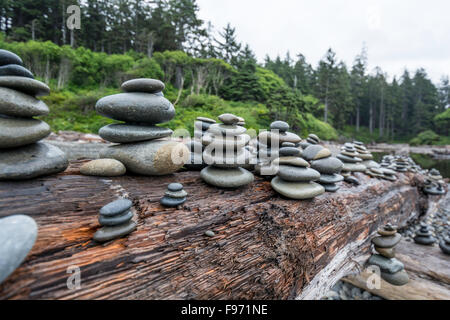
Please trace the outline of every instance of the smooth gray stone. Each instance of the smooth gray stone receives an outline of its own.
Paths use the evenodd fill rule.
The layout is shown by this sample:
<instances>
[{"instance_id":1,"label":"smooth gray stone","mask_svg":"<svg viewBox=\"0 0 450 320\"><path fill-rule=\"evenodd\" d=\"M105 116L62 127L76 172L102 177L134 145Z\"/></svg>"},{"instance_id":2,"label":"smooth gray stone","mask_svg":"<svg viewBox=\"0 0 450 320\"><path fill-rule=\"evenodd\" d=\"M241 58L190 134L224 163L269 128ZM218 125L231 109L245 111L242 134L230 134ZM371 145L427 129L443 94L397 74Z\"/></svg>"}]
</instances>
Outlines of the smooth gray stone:
<instances>
[{"instance_id":1,"label":"smooth gray stone","mask_svg":"<svg viewBox=\"0 0 450 320\"><path fill-rule=\"evenodd\" d=\"M236 116L232 114L228 113L227 113L219 116L218 118L223 124L228 125L234 125L239 123L240 121L239 117Z\"/></svg>"},{"instance_id":2,"label":"smooth gray stone","mask_svg":"<svg viewBox=\"0 0 450 320\"><path fill-rule=\"evenodd\" d=\"M34 79L34 75L27 69L20 65L14 64L8 64L10 65L5 65L0 67L0 76L14 76L25 77Z\"/></svg>"},{"instance_id":3,"label":"smooth gray stone","mask_svg":"<svg viewBox=\"0 0 450 320\"><path fill-rule=\"evenodd\" d=\"M361 164L345 163L343 169L342 169L343 171L358 172L364 172L368 169L363 165Z\"/></svg>"},{"instance_id":4,"label":"smooth gray stone","mask_svg":"<svg viewBox=\"0 0 450 320\"><path fill-rule=\"evenodd\" d=\"M23 65L23 61L22 60L19 56L12 52L7 50L1 49L0 50L0 66L2 66L10 64Z\"/></svg>"},{"instance_id":5,"label":"smooth gray stone","mask_svg":"<svg viewBox=\"0 0 450 320\"><path fill-rule=\"evenodd\" d=\"M301 143L300 141L300 145L303 150L304 150L311 145L310 143L306 141L307 142L302 141Z\"/></svg>"},{"instance_id":6,"label":"smooth gray stone","mask_svg":"<svg viewBox=\"0 0 450 320\"><path fill-rule=\"evenodd\" d=\"M161 204L166 207L176 207L185 203L187 199L186 197L182 198L173 198L166 196L160 200L160 202Z\"/></svg>"},{"instance_id":7,"label":"smooth gray stone","mask_svg":"<svg viewBox=\"0 0 450 320\"><path fill-rule=\"evenodd\" d=\"M278 176L271 180L271 184L274 190L284 196L291 199L302 200L311 199L319 195L324 194L325 190L323 186L314 182L295 182L285 181Z\"/></svg>"},{"instance_id":8,"label":"smooth gray stone","mask_svg":"<svg viewBox=\"0 0 450 320\"><path fill-rule=\"evenodd\" d=\"M332 155L330 150L320 145L315 145L313 144L309 146L302 152L302 157L309 161L313 160L317 160L330 157Z\"/></svg>"},{"instance_id":9,"label":"smooth gray stone","mask_svg":"<svg viewBox=\"0 0 450 320\"><path fill-rule=\"evenodd\" d=\"M160 80L152 79L140 78L142 79L134 79L127 81L122 84L121 89L126 92L136 92L153 93L157 93L163 91L165 87L164 83Z\"/></svg>"},{"instance_id":10,"label":"smooth gray stone","mask_svg":"<svg viewBox=\"0 0 450 320\"><path fill-rule=\"evenodd\" d=\"M361 162L361 159L356 157L351 157L341 154L339 154L335 157L337 158L343 162L346 163L356 163Z\"/></svg>"},{"instance_id":11,"label":"smooth gray stone","mask_svg":"<svg viewBox=\"0 0 450 320\"><path fill-rule=\"evenodd\" d=\"M105 217L107 216L101 215L99 217L99 221L100 225L105 226L115 226L124 224L131 220L133 217L133 213L130 211L126 212L126 213L110 217Z\"/></svg>"},{"instance_id":12,"label":"smooth gray stone","mask_svg":"<svg viewBox=\"0 0 450 320\"><path fill-rule=\"evenodd\" d=\"M286 132L288 131L290 127L289 124L283 121L276 121L271 123L270 128L272 130L279 130L281 132Z\"/></svg>"},{"instance_id":13,"label":"smooth gray stone","mask_svg":"<svg viewBox=\"0 0 450 320\"><path fill-rule=\"evenodd\" d=\"M340 173L344 165L340 160L334 157L330 157L326 158L317 160L311 162L311 168L315 169L321 173L327 174L331 174Z\"/></svg>"},{"instance_id":14,"label":"smooth gray stone","mask_svg":"<svg viewBox=\"0 0 450 320\"><path fill-rule=\"evenodd\" d=\"M165 196L172 198L178 199L187 197L188 194L187 193L185 190L182 190L174 192L170 191L166 191L165 194Z\"/></svg>"},{"instance_id":15,"label":"smooth gray stone","mask_svg":"<svg viewBox=\"0 0 450 320\"><path fill-rule=\"evenodd\" d=\"M424 190L426 194L435 195L441 195L445 194L445 190L443 189L439 189L433 186L434 187L425 187Z\"/></svg>"},{"instance_id":16,"label":"smooth gray stone","mask_svg":"<svg viewBox=\"0 0 450 320\"><path fill-rule=\"evenodd\" d=\"M216 121L212 119L204 117L197 117L196 120L202 122L212 123L212 124L216 123Z\"/></svg>"},{"instance_id":17,"label":"smooth gray stone","mask_svg":"<svg viewBox=\"0 0 450 320\"><path fill-rule=\"evenodd\" d=\"M195 128L204 132L208 131L212 123L199 121L196 121L194 124Z\"/></svg>"},{"instance_id":18,"label":"smooth gray stone","mask_svg":"<svg viewBox=\"0 0 450 320\"><path fill-rule=\"evenodd\" d=\"M29 145L13 149L3 150L0 154L0 180L22 180L35 178L41 176L62 172L68 167L68 161L66 155L57 147L47 143L39 142L34 144Z\"/></svg>"},{"instance_id":19,"label":"smooth gray stone","mask_svg":"<svg viewBox=\"0 0 450 320\"><path fill-rule=\"evenodd\" d=\"M434 237L430 236L415 236L414 239L415 243L423 245L431 245L435 243L436 241L436 239Z\"/></svg>"},{"instance_id":20,"label":"smooth gray stone","mask_svg":"<svg viewBox=\"0 0 450 320\"><path fill-rule=\"evenodd\" d=\"M30 217L23 215L15 215L2 218L0 220L0 284L17 268L23 262L36 241L38 231L38 227L35 221Z\"/></svg>"},{"instance_id":21,"label":"smooth gray stone","mask_svg":"<svg viewBox=\"0 0 450 320\"><path fill-rule=\"evenodd\" d=\"M321 183L325 189L326 192L337 192L340 188L341 187L335 184L327 184Z\"/></svg>"},{"instance_id":22,"label":"smooth gray stone","mask_svg":"<svg viewBox=\"0 0 450 320\"><path fill-rule=\"evenodd\" d=\"M352 184L356 185L360 185L360 183L358 179L356 177L352 176L347 176L349 177L344 177L344 181L345 181Z\"/></svg>"},{"instance_id":23,"label":"smooth gray stone","mask_svg":"<svg viewBox=\"0 0 450 320\"><path fill-rule=\"evenodd\" d=\"M285 142L299 143L301 142L301 138L297 135L293 133L289 132L284 132L286 133L280 132L278 133L270 131L263 131L258 135L258 139L260 142L269 146L276 145L280 146Z\"/></svg>"},{"instance_id":24,"label":"smooth gray stone","mask_svg":"<svg viewBox=\"0 0 450 320\"><path fill-rule=\"evenodd\" d=\"M384 273L386 272L381 272L381 278L387 282L395 286L402 286L408 283L409 281L409 277L405 270L403 270L394 274Z\"/></svg>"},{"instance_id":25,"label":"smooth gray stone","mask_svg":"<svg viewBox=\"0 0 450 320\"><path fill-rule=\"evenodd\" d=\"M137 226L135 222L133 221L129 221L128 223L121 225L110 227L103 227L94 234L94 240L98 242L106 242L114 239L123 237L129 234L135 230Z\"/></svg>"},{"instance_id":26,"label":"smooth gray stone","mask_svg":"<svg viewBox=\"0 0 450 320\"><path fill-rule=\"evenodd\" d=\"M19 91L7 88L0 87L0 114L6 115L14 117L31 117L35 116L48 115L49 111L48 106L44 102L39 100L32 96L26 94Z\"/></svg>"},{"instance_id":27,"label":"smooth gray stone","mask_svg":"<svg viewBox=\"0 0 450 320\"><path fill-rule=\"evenodd\" d=\"M403 263L398 260L394 258L389 259L381 255L375 254L373 255L372 255L368 261L369 266L370 265L375 265L379 267L382 271L387 273L392 274L396 273L404 269L404 267Z\"/></svg>"},{"instance_id":28,"label":"smooth gray stone","mask_svg":"<svg viewBox=\"0 0 450 320\"><path fill-rule=\"evenodd\" d=\"M320 139L317 135L313 134L309 134L308 137L309 139L317 143L321 142L320 141Z\"/></svg>"},{"instance_id":29,"label":"smooth gray stone","mask_svg":"<svg viewBox=\"0 0 450 320\"><path fill-rule=\"evenodd\" d=\"M172 192L175 192L183 190L183 185L179 183L172 183L168 185L167 189Z\"/></svg>"},{"instance_id":30,"label":"smooth gray stone","mask_svg":"<svg viewBox=\"0 0 450 320\"><path fill-rule=\"evenodd\" d=\"M316 144L320 143L315 140L308 137L306 140L306 142L309 142L307 143L314 145L318 145Z\"/></svg>"},{"instance_id":31,"label":"smooth gray stone","mask_svg":"<svg viewBox=\"0 0 450 320\"><path fill-rule=\"evenodd\" d=\"M127 199L118 199L106 205L100 209L100 214L106 217L111 217L115 216L120 215L128 211L132 206L132 201L131 201Z\"/></svg>"},{"instance_id":32,"label":"smooth gray stone","mask_svg":"<svg viewBox=\"0 0 450 320\"><path fill-rule=\"evenodd\" d=\"M204 236L213 237L215 236L215 233L213 231L209 230L207 230L204 234L206 235Z\"/></svg>"},{"instance_id":33,"label":"smooth gray stone","mask_svg":"<svg viewBox=\"0 0 450 320\"><path fill-rule=\"evenodd\" d=\"M175 115L175 108L167 99L158 95L147 93L135 92L137 93L124 93L108 96L101 99L97 102L96 107L97 112L102 115L113 119L128 122L141 123L150 124L150 125L167 122L173 119Z\"/></svg>"},{"instance_id":34,"label":"smooth gray stone","mask_svg":"<svg viewBox=\"0 0 450 320\"><path fill-rule=\"evenodd\" d=\"M209 127L208 131L209 133L226 136L237 136L243 134L247 131L247 129L241 126L233 125L217 124L213 124Z\"/></svg>"},{"instance_id":35,"label":"smooth gray stone","mask_svg":"<svg viewBox=\"0 0 450 320\"><path fill-rule=\"evenodd\" d=\"M296 144L294 143L289 142L286 142L282 143L281 147L288 147L297 148Z\"/></svg>"},{"instance_id":36,"label":"smooth gray stone","mask_svg":"<svg viewBox=\"0 0 450 320\"><path fill-rule=\"evenodd\" d=\"M0 116L0 149L7 148L19 147L34 143L46 137L50 134L51 130L48 124L40 120L35 119L17 118L6 118Z\"/></svg>"},{"instance_id":37,"label":"smooth gray stone","mask_svg":"<svg viewBox=\"0 0 450 320\"><path fill-rule=\"evenodd\" d=\"M318 181L319 183L326 184L334 184L340 182L344 180L344 177L338 174L321 174L320 178Z\"/></svg>"},{"instance_id":38,"label":"smooth gray stone","mask_svg":"<svg viewBox=\"0 0 450 320\"><path fill-rule=\"evenodd\" d=\"M209 166L202 170L200 174L202 179L207 183L214 186L221 188L237 188L251 183L255 180L253 174L245 169L239 167L230 169L220 168Z\"/></svg>"},{"instance_id":39,"label":"smooth gray stone","mask_svg":"<svg viewBox=\"0 0 450 320\"><path fill-rule=\"evenodd\" d=\"M100 152L100 158L109 158L117 160L123 163L129 172L144 175L157 176L171 174L182 168L190 159L190 152L184 144L175 141L155 140L141 142L109 146Z\"/></svg>"},{"instance_id":40,"label":"smooth gray stone","mask_svg":"<svg viewBox=\"0 0 450 320\"><path fill-rule=\"evenodd\" d=\"M282 179L286 181L297 182L307 182L317 180L320 178L320 173L314 169L292 166L280 165L279 168L278 176Z\"/></svg>"},{"instance_id":41,"label":"smooth gray stone","mask_svg":"<svg viewBox=\"0 0 450 320\"><path fill-rule=\"evenodd\" d=\"M97 159L86 163L80 167L80 173L84 175L90 176L107 177L114 177L124 175L126 172L126 168L121 162L114 159Z\"/></svg>"},{"instance_id":42,"label":"smooth gray stone","mask_svg":"<svg viewBox=\"0 0 450 320\"><path fill-rule=\"evenodd\" d=\"M443 253L446 253L444 254L450 255L450 243L448 243L445 241L441 241L439 244L439 246Z\"/></svg>"},{"instance_id":43,"label":"smooth gray stone","mask_svg":"<svg viewBox=\"0 0 450 320\"><path fill-rule=\"evenodd\" d=\"M400 241L402 237L399 233L396 234L392 236L384 236L376 237L372 239L372 243L376 246L382 248L391 248L398 244Z\"/></svg>"},{"instance_id":44,"label":"smooth gray stone","mask_svg":"<svg viewBox=\"0 0 450 320\"><path fill-rule=\"evenodd\" d=\"M287 157L294 156L292 157L299 156L301 152L299 149L298 149L294 147L283 147L279 149L279 155L283 157Z\"/></svg>"},{"instance_id":45,"label":"smooth gray stone","mask_svg":"<svg viewBox=\"0 0 450 320\"><path fill-rule=\"evenodd\" d=\"M105 140L115 143L129 143L147 141L167 137L172 135L173 131L168 128L159 127L155 126L135 125L131 124L112 124L101 128L99 131L99 135Z\"/></svg>"},{"instance_id":46,"label":"smooth gray stone","mask_svg":"<svg viewBox=\"0 0 450 320\"><path fill-rule=\"evenodd\" d=\"M33 79L25 77L13 76L0 76L0 87L4 87L16 90L32 96L45 96L50 94L50 88L44 83L40 81Z\"/></svg>"}]
</instances>

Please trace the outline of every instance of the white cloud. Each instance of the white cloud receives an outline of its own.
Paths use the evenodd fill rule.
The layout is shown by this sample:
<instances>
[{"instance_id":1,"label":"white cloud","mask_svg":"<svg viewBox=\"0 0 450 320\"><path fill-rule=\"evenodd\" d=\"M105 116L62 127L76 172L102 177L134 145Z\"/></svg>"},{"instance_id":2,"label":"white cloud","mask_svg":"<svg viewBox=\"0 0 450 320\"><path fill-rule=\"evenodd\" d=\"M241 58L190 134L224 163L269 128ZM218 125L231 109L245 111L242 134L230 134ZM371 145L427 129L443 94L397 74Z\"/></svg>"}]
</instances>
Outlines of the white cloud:
<instances>
[{"instance_id":1,"label":"white cloud","mask_svg":"<svg viewBox=\"0 0 450 320\"><path fill-rule=\"evenodd\" d=\"M379 66L391 75L401 75L405 67L413 71L420 67L425 68L432 79L437 83L442 75L450 73L450 20L447 15L450 10L450 2L446 0L430 0L425 2L420 0L372 1L342 0L318 0L314 1L282 0L277 1L261 0L198 0L201 18L207 21L211 21L218 31L229 22L236 28L238 39L244 43L249 43L261 62L267 53L270 57L283 56L289 50L292 57L301 52L315 66L331 46L339 58L343 60L350 66L354 58L361 50L364 42L368 48L370 69Z\"/></svg>"}]
</instances>

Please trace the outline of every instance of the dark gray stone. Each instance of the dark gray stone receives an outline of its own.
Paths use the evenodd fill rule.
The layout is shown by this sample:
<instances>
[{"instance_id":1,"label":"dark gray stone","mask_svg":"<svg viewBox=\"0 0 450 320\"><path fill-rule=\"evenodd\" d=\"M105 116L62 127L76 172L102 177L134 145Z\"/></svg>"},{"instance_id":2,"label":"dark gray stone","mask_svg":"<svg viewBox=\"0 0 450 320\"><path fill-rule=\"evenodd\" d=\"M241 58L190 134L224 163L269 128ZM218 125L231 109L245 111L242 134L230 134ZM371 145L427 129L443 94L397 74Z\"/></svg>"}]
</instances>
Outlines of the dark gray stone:
<instances>
[{"instance_id":1,"label":"dark gray stone","mask_svg":"<svg viewBox=\"0 0 450 320\"><path fill-rule=\"evenodd\" d=\"M0 149L7 148L19 147L34 143L48 136L51 131L49 125L41 120L21 118L8 118L0 116Z\"/></svg>"},{"instance_id":2,"label":"dark gray stone","mask_svg":"<svg viewBox=\"0 0 450 320\"><path fill-rule=\"evenodd\" d=\"M49 110L47 106L44 102L39 100L34 97L16 90L0 87L0 114L6 115L14 117L29 117L45 115L49 114Z\"/></svg>"},{"instance_id":3,"label":"dark gray stone","mask_svg":"<svg viewBox=\"0 0 450 320\"><path fill-rule=\"evenodd\" d=\"M334 184L340 182L344 180L344 177L338 174L321 174L320 178L318 182L324 184Z\"/></svg>"},{"instance_id":4,"label":"dark gray stone","mask_svg":"<svg viewBox=\"0 0 450 320\"><path fill-rule=\"evenodd\" d=\"M175 108L166 98L153 94L136 92L138 93L124 93L108 96L101 99L97 102L96 107L97 112L102 115L117 120L136 123L155 124L167 122L173 119L175 115Z\"/></svg>"},{"instance_id":5,"label":"dark gray stone","mask_svg":"<svg viewBox=\"0 0 450 320\"><path fill-rule=\"evenodd\" d=\"M240 121L239 117L236 116L232 114L228 113L227 113L219 116L218 118L223 124L228 125L234 125L239 123Z\"/></svg>"},{"instance_id":6,"label":"dark gray stone","mask_svg":"<svg viewBox=\"0 0 450 320\"><path fill-rule=\"evenodd\" d=\"M111 142L116 143L131 143L136 142L147 141L167 137L172 135L173 131L168 128L153 126L136 125L128 124L112 124L101 128L99 131L99 135L104 139Z\"/></svg>"},{"instance_id":7,"label":"dark gray stone","mask_svg":"<svg viewBox=\"0 0 450 320\"><path fill-rule=\"evenodd\" d=\"M325 189L326 192L336 192L341 188L338 185L334 184L327 184L321 183Z\"/></svg>"},{"instance_id":8,"label":"dark gray stone","mask_svg":"<svg viewBox=\"0 0 450 320\"><path fill-rule=\"evenodd\" d=\"M20 65L14 64L8 64L10 65L5 65L0 67L0 76L14 76L25 77L34 79L34 75L27 69Z\"/></svg>"},{"instance_id":9,"label":"dark gray stone","mask_svg":"<svg viewBox=\"0 0 450 320\"><path fill-rule=\"evenodd\" d=\"M66 155L57 147L47 143L39 142L34 144L29 145L13 149L3 150L0 154L0 180L19 180L30 179L46 175L62 172L68 167L68 161Z\"/></svg>"},{"instance_id":10,"label":"dark gray stone","mask_svg":"<svg viewBox=\"0 0 450 320\"><path fill-rule=\"evenodd\" d=\"M32 96L45 96L50 94L50 88L44 83L40 81L33 79L25 77L13 76L0 76L0 87L4 87L16 90Z\"/></svg>"},{"instance_id":11,"label":"dark gray stone","mask_svg":"<svg viewBox=\"0 0 450 320\"><path fill-rule=\"evenodd\" d=\"M130 211L126 212L126 213L110 217L105 217L107 216L101 215L99 217L99 221L100 225L105 226L115 226L124 224L131 220L133 217L133 213Z\"/></svg>"},{"instance_id":12,"label":"dark gray stone","mask_svg":"<svg viewBox=\"0 0 450 320\"><path fill-rule=\"evenodd\" d=\"M380 267L381 271L391 274L397 273L398 272L404 269L404 267L403 263L398 260L394 258L390 259L383 256L381 255L375 254L370 257L370 258L368 262L369 265L375 265L379 267Z\"/></svg>"},{"instance_id":13,"label":"dark gray stone","mask_svg":"<svg viewBox=\"0 0 450 320\"><path fill-rule=\"evenodd\" d=\"M320 173L314 169L292 166L280 165L279 168L278 176L282 179L286 181L297 182L307 182L317 180L320 178Z\"/></svg>"},{"instance_id":14,"label":"dark gray stone","mask_svg":"<svg viewBox=\"0 0 450 320\"><path fill-rule=\"evenodd\" d=\"M398 244L402 237L399 233L396 234L392 236L384 236L376 237L372 239L372 243L376 246L382 248L391 248Z\"/></svg>"},{"instance_id":15,"label":"dark gray stone","mask_svg":"<svg viewBox=\"0 0 450 320\"><path fill-rule=\"evenodd\" d=\"M283 157L295 156L299 156L301 152L299 149L292 147L283 147L279 149L279 155Z\"/></svg>"},{"instance_id":16,"label":"dark gray stone","mask_svg":"<svg viewBox=\"0 0 450 320\"><path fill-rule=\"evenodd\" d=\"M381 272L381 278L385 280L387 282L395 286L402 286L408 283L409 281L409 277L405 270L403 270L396 273L392 274Z\"/></svg>"},{"instance_id":17,"label":"dark gray stone","mask_svg":"<svg viewBox=\"0 0 450 320\"><path fill-rule=\"evenodd\" d=\"M128 223L121 225L110 227L104 227L97 231L94 235L94 240L98 242L106 242L115 239L123 237L129 234L135 230L137 226L135 222L133 221L129 221Z\"/></svg>"},{"instance_id":18,"label":"dark gray stone","mask_svg":"<svg viewBox=\"0 0 450 320\"><path fill-rule=\"evenodd\" d=\"M102 216L109 217L120 215L128 211L132 206L132 201L131 201L127 199L118 199L106 205L100 209L100 213Z\"/></svg>"},{"instance_id":19,"label":"dark gray stone","mask_svg":"<svg viewBox=\"0 0 450 320\"><path fill-rule=\"evenodd\" d=\"M352 176L347 176L349 177L345 177L344 180L345 181L352 184L356 185L360 185L360 183L358 179L356 177Z\"/></svg>"},{"instance_id":20,"label":"dark gray stone","mask_svg":"<svg viewBox=\"0 0 450 320\"><path fill-rule=\"evenodd\" d=\"M271 126L270 124L270 129L273 130L279 130L281 132L286 132L288 131L290 127L289 124L283 121L274 121L276 122L272 122Z\"/></svg>"},{"instance_id":21,"label":"dark gray stone","mask_svg":"<svg viewBox=\"0 0 450 320\"><path fill-rule=\"evenodd\" d=\"M356 163L361 162L361 159L356 157L350 157L342 154L338 154L336 157L340 160L345 163Z\"/></svg>"},{"instance_id":22,"label":"dark gray stone","mask_svg":"<svg viewBox=\"0 0 450 320\"><path fill-rule=\"evenodd\" d=\"M179 206L186 202L187 198L173 198L166 196L160 200L160 202L161 204L166 207L170 207L170 208Z\"/></svg>"},{"instance_id":23,"label":"dark gray stone","mask_svg":"<svg viewBox=\"0 0 450 320\"><path fill-rule=\"evenodd\" d=\"M311 162L311 168L315 169L321 173L327 174L331 174L340 173L344 165L340 160L334 157L323 158L325 159L316 160Z\"/></svg>"},{"instance_id":24,"label":"dark gray stone","mask_svg":"<svg viewBox=\"0 0 450 320\"><path fill-rule=\"evenodd\" d=\"M135 79L127 81L122 84L121 89L126 92L135 92L154 93L158 93L164 90L165 86L163 82L159 80L154 79L150 79L142 78L140 79Z\"/></svg>"},{"instance_id":25,"label":"dark gray stone","mask_svg":"<svg viewBox=\"0 0 450 320\"><path fill-rule=\"evenodd\" d=\"M415 236L414 239L415 243L423 245L431 245L435 243L436 241L436 239L434 237L430 236Z\"/></svg>"},{"instance_id":26,"label":"dark gray stone","mask_svg":"<svg viewBox=\"0 0 450 320\"><path fill-rule=\"evenodd\" d=\"M38 227L35 221L30 217L23 215L15 215L0 219L0 284L24 261L27 255L32 248L36 240L38 231Z\"/></svg>"},{"instance_id":27,"label":"dark gray stone","mask_svg":"<svg viewBox=\"0 0 450 320\"><path fill-rule=\"evenodd\" d=\"M10 64L23 65L23 61L22 60L19 56L14 53L7 50L1 49L0 50L0 66L8 65Z\"/></svg>"}]
</instances>

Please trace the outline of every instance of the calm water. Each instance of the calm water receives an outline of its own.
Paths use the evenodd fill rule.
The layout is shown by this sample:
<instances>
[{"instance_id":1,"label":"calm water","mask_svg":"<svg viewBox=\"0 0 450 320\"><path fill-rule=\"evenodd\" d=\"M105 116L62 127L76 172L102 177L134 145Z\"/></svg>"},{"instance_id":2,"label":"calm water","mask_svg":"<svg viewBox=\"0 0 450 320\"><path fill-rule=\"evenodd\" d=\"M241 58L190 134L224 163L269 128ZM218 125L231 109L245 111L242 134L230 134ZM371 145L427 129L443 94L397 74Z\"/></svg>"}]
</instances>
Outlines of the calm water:
<instances>
[{"instance_id":1,"label":"calm water","mask_svg":"<svg viewBox=\"0 0 450 320\"><path fill-rule=\"evenodd\" d=\"M412 153L410 155L412 159L424 169L430 169L434 168L440 171L441 175L446 178L450 178L450 160L437 160L428 155L420 154L416 154ZM373 152L374 158L375 161L380 162L383 156L390 153L381 153Z\"/></svg>"}]
</instances>

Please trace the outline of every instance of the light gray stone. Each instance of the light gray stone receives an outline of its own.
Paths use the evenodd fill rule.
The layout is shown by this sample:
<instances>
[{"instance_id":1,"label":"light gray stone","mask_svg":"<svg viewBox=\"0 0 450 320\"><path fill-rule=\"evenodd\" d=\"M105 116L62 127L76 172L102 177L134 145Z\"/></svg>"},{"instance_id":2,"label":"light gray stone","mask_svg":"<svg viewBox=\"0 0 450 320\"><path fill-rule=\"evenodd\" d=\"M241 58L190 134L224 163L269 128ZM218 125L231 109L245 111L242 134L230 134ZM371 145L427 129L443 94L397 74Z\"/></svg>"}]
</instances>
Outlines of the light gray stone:
<instances>
[{"instance_id":1,"label":"light gray stone","mask_svg":"<svg viewBox=\"0 0 450 320\"><path fill-rule=\"evenodd\" d=\"M80 169L80 173L84 175L91 176L113 177L118 176L124 175L126 172L126 168L121 162L114 159L98 159L89 162L83 165Z\"/></svg>"},{"instance_id":2,"label":"light gray stone","mask_svg":"<svg viewBox=\"0 0 450 320\"><path fill-rule=\"evenodd\" d=\"M51 131L49 125L41 120L21 118L10 118L0 116L0 149L7 148L19 147L34 143L48 136Z\"/></svg>"},{"instance_id":3,"label":"light gray stone","mask_svg":"<svg viewBox=\"0 0 450 320\"><path fill-rule=\"evenodd\" d=\"M49 110L47 106L44 102L39 100L34 97L24 93L16 90L3 87L0 87L0 114L6 115L14 117L29 117L45 115L49 114Z\"/></svg>"},{"instance_id":4,"label":"light gray stone","mask_svg":"<svg viewBox=\"0 0 450 320\"><path fill-rule=\"evenodd\" d=\"M16 90L32 96L45 96L50 94L50 88L44 83L40 81L33 79L25 77L13 76L0 76L0 87L4 87Z\"/></svg>"},{"instance_id":5,"label":"light gray stone","mask_svg":"<svg viewBox=\"0 0 450 320\"><path fill-rule=\"evenodd\" d=\"M240 118L232 114L228 113L227 113L219 116L218 118L223 124L228 125L234 125L240 122Z\"/></svg>"},{"instance_id":6,"label":"light gray stone","mask_svg":"<svg viewBox=\"0 0 450 320\"><path fill-rule=\"evenodd\" d=\"M172 129L154 126L135 125L129 124L112 124L101 128L99 131L99 135L105 140L115 143L129 143L146 141L158 139L166 137L171 136L173 132Z\"/></svg>"},{"instance_id":7,"label":"light gray stone","mask_svg":"<svg viewBox=\"0 0 450 320\"><path fill-rule=\"evenodd\" d=\"M132 203L130 200L126 199L119 199L109 203L100 209L100 215L102 215L106 217L110 217L115 216L122 214L126 212L132 207Z\"/></svg>"},{"instance_id":8,"label":"light gray stone","mask_svg":"<svg viewBox=\"0 0 450 320\"><path fill-rule=\"evenodd\" d=\"M209 184L217 187L224 188L236 188L252 183L254 180L254 175L245 169L241 168L237 168L227 169L208 166L201 171L201 176L204 181Z\"/></svg>"},{"instance_id":9,"label":"light gray stone","mask_svg":"<svg viewBox=\"0 0 450 320\"><path fill-rule=\"evenodd\" d=\"M340 173L344 166L344 164L338 159L334 157L330 157L326 158L317 160L311 162L311 168L315 169L321 173L327 174L331 174Z\"/></svg>"},{"instance_id":10,"label":"light gray stone","mask_svg":"<svg viewBox=\"0 0 450 320\"><path fill-rule=\"evenodd\" d=\"M283 180L277 176L270 182L274 190L284 196L292 199L301 200L310 199L322 194L326 191L323 186L314 182L304 183L306 182L291 182Z\"/></svg>"},{"instance_id":11,"label":"light gray stone","mask_svg":"<svg viewBox=\"0 0 450 320\"><path fill-rule=\"evenodd\" d=\"M0 284L11 274L12 274L17 267L23 262L36 241L38 231L38 227L35 221L30 217L23 215L15 215L0 219Z\"/></svg>"},{"instance_id":12,"label":"light gray stone","mask_svg":"<svg viewBox=\"0 0 450 320\"><path fill-rule=\"evenodd\" d=\"M152 79L140 78L142 79L134 79L127 81L122 84L121 89L126 92L136 92L153 93L157 93L163 91L165 87L164 83L160 80Z\"/></svg>"},{"instance_id":13,"label":"light gray stone","mask_svg":"<svg viewBox=\"0 0 450 320\"><path fill-rule=\"evenodd\" d=\"M129 221L128 223L121 225L110 227L104 227L97 231L94 235L94 240L98 242L106 242L114 239L123 237L127 235L135 230L137 226L135 222L133 221Z\"/></svg>"},{"instance_id":14,"label":"light gray stone","mask_svg":"<svg viewBox=\"0 0 450 320\"><path fill-rule=\"evenodd\" d=\"M314 169L308 168L304 168L293 166L280 165L279 168L278 176L282 179L286 181L299 182L305 182L317 180L320 178L320 173Z\"/></svg>"},{"instance_id":15,"label":"light gray stone","mask_svg":"<svg viewBox=\"0 0 450 320\"><path fill-rule=\"evenodd\" d=\"M271 123L270 128L272 130L279 130L281 132L286 132L288 131L290 127L289 124L283 121L276 121Z\"/></svg>"}]
</instances>

